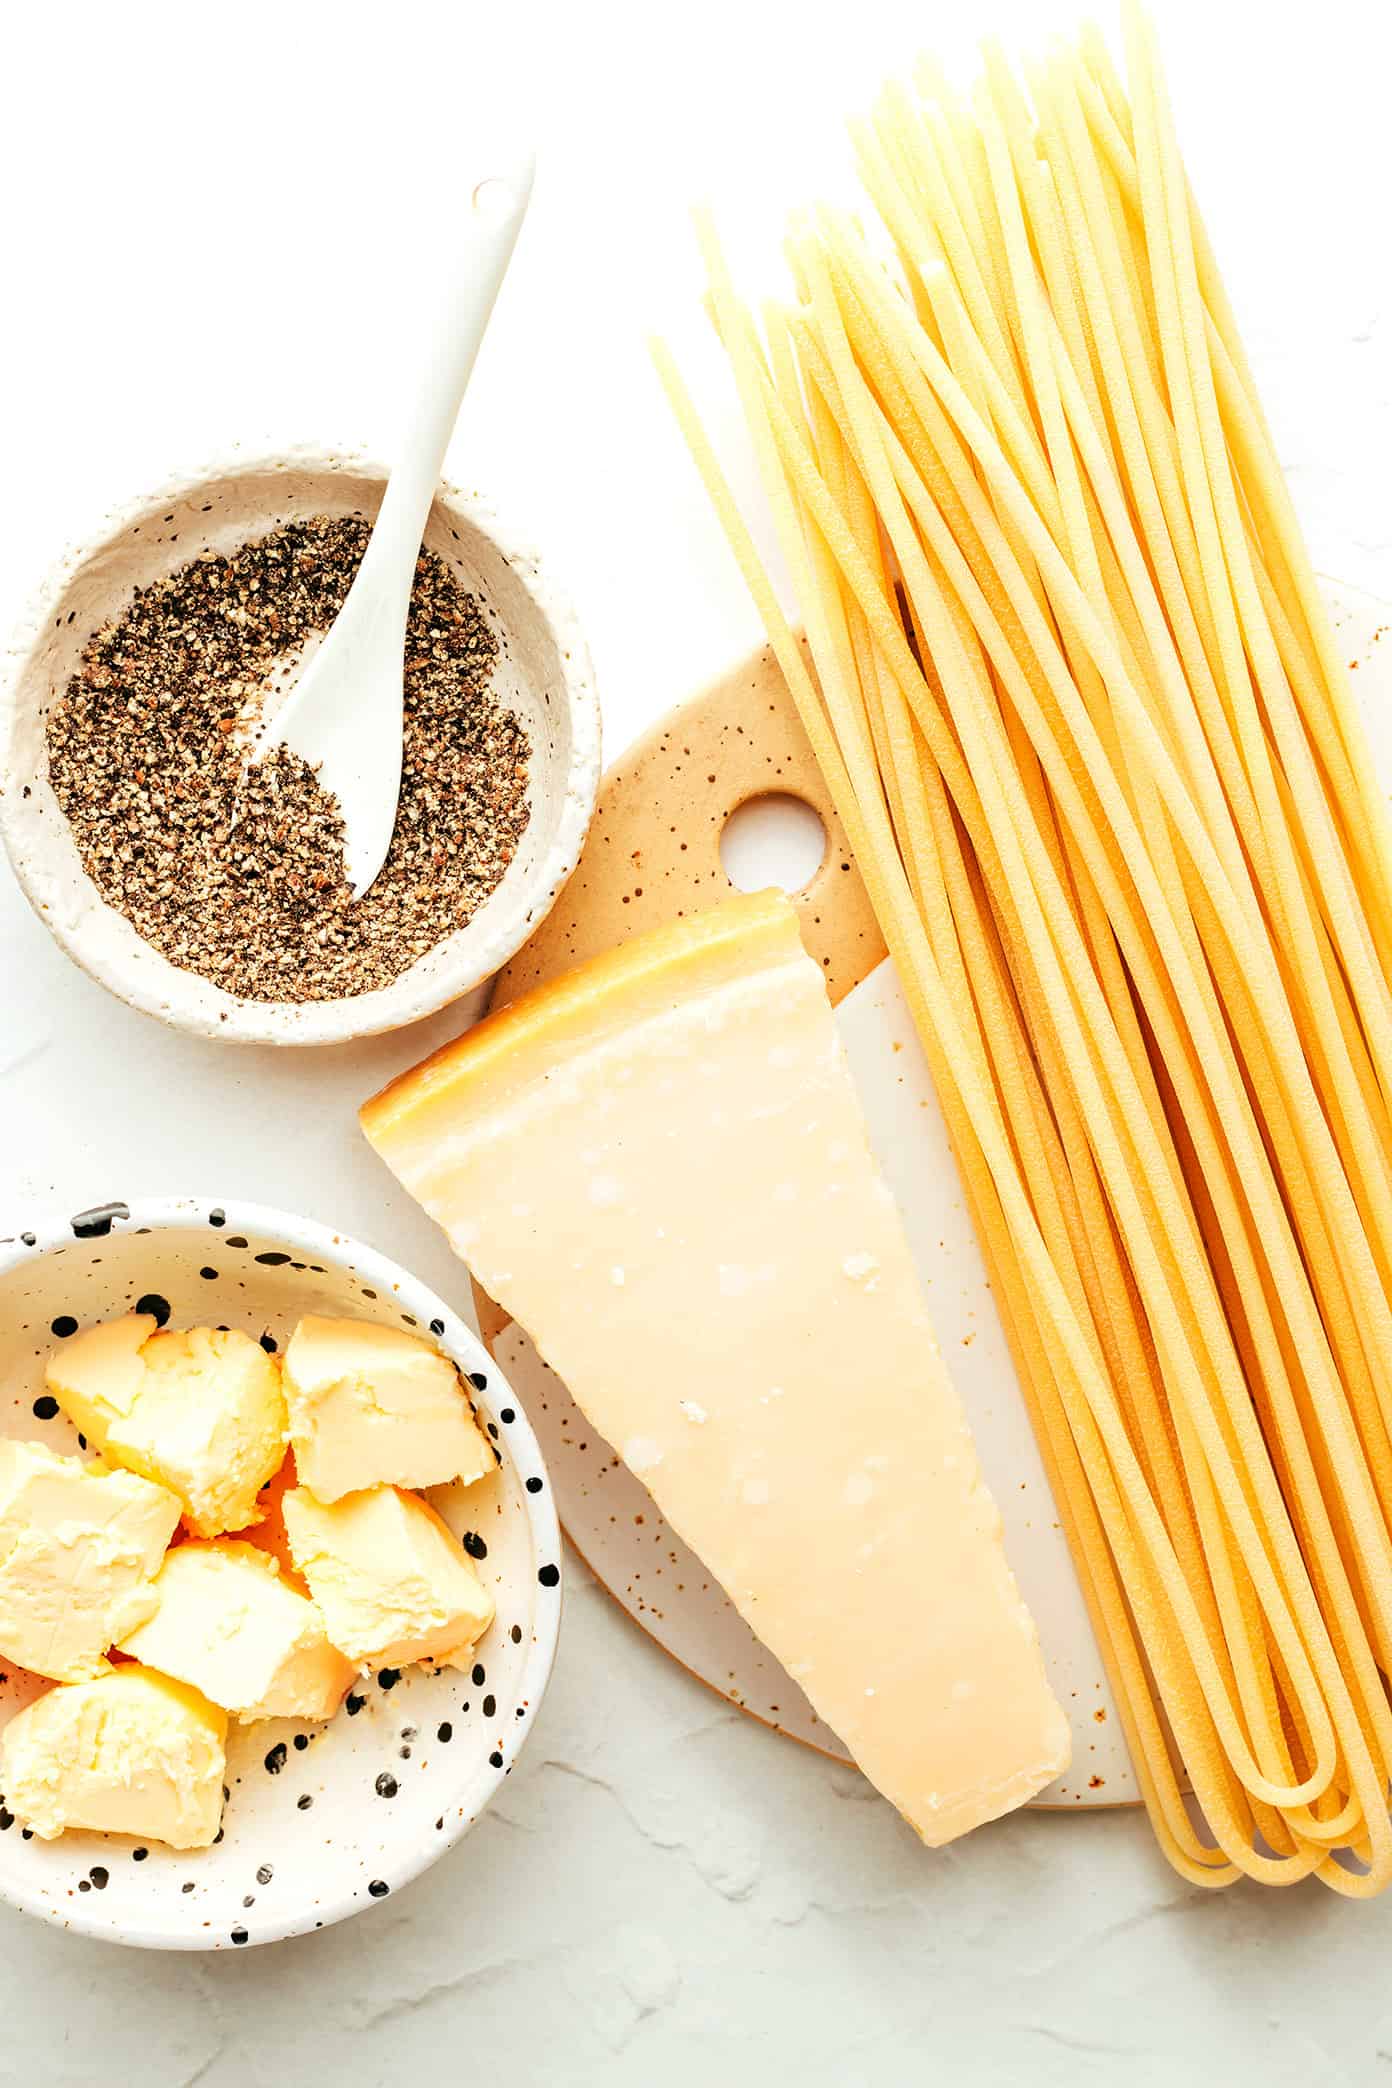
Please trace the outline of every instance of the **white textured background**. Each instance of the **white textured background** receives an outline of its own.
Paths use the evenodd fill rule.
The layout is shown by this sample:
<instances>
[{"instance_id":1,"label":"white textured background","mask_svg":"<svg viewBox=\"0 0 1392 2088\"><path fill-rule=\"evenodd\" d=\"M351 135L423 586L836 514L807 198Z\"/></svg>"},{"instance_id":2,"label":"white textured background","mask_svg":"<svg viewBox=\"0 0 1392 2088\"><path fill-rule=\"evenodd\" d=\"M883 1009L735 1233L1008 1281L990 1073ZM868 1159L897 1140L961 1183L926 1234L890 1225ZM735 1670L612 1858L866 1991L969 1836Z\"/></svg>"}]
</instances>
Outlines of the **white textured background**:
<instances>
[{"instance_id":1,"label":"white textured background","mask_svg":"<svg viewBox=\"0 0 1392 2088\"><path fill-rule=\"evenodd\" d=\"M356 5L253 0L226 7L46 1L6 13L0 145L9 316L0 347L0 622L8 623L61 544L168 469L269 433L388 444L431 274L486 128L531 127L545 155L532 218L461 424L451 469L515 512L575 591L596 655L611 751L755 639L755 627L649 378L642 338L654 326L674 336L724 428L733 418L701 331L685 204L713 200L759 282L786 205L848 184L838 118L925 42L957 55L985 28L1037 39L1072 13L1057 0L911 6L884 0L746 0ZM1019 1817L932 1856L853 1778L752 1727L666 1663L576 1568L557 1676L528 1758L478 1832L416 1887L338 1931L217 1960L157 1959L64 1937L0 1910L6 2001L0 2081L257 2088L272 2083L739 2084L783 2077L844 2088L917 2081L1327 2084L1381 2079L1392 2056L1392 1905L1344 1906L1316 1888L1201 1896L1169 1876L1138 1816ZM1156 0L1188 152L1320 566L1389 594L1389 11L1374 0ZM351 1105L427 1039L286 1059L184 1043L110 1002L61 960L4 877L0 898L0 1214L194 1187L282 1203L357 1230L460 1297L462 1276L355 1139Z\"/></svg>"}]
</instances>

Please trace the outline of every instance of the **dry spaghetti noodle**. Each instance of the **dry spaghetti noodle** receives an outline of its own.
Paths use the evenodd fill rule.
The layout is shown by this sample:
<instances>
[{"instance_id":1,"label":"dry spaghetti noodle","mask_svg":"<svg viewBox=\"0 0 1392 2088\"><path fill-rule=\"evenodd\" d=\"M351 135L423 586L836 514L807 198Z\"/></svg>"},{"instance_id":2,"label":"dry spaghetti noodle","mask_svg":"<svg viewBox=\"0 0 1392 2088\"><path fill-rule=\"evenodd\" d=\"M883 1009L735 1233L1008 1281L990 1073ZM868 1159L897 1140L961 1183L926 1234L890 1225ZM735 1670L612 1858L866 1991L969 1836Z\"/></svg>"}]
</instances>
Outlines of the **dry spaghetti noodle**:
<instances>
[{"instance_id":1,"label":"dry spaghetti noodle","mask_svg":"<svg viewBox=\"0 0 1392 2088\"><path fill-rule=\"evenodd\" d=\"M1382 1677L1392 1663L1392 833L1228 304L1184 174L1148 25L1126 16L1128 93L1094 32L1018 81L996 51L966 102L926 66L854 129L859 168L888 240L876 247L849 217L825 210L796 225L787 244L796 296L753 322L704 226L712 314L734 374L811 650L810 672L675 368L659 348L660 372L793 691L911 1000L1153 1823L1170 1862L1198 1884L1318 1878L1348 1896L1370 1896L1392 1880L1392 1715Z\"/></svg>"}]
</instances>

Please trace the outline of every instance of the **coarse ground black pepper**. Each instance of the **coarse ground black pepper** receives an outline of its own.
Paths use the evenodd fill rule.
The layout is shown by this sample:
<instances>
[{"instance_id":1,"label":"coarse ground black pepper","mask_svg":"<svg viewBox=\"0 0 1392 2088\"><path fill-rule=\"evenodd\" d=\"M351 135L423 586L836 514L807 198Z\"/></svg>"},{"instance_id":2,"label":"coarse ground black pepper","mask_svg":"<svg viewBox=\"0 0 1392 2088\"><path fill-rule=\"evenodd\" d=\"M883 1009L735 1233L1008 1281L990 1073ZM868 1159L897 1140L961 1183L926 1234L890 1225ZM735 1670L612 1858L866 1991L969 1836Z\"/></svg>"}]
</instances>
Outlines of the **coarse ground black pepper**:
<instances>
[{"instance_id":1,"label":"coarse ground black pepper","mask_svg":"<svg viewBox=\"0 0 1392 2088\"><path fill-rule=\"evenodd\" d=\"M283 746L248 767L247 738L269 696L289 686L308 638L327 629L343 603L371 532L363 518L319 516L287 524L225 556L209 552L136 594L119 618L95 634L47 722L50 779L86 869L108 902L173 962L248 1000L303 1001L348 997L386 986L471 916L502 880L527 823L528 733L490 686L499 645L480 606L436 554L423 549L417 565L406 640L404 762L396 829L383 871L357 903L344 876L341 814L306 762Z\"/></svg>"}]
</instances>

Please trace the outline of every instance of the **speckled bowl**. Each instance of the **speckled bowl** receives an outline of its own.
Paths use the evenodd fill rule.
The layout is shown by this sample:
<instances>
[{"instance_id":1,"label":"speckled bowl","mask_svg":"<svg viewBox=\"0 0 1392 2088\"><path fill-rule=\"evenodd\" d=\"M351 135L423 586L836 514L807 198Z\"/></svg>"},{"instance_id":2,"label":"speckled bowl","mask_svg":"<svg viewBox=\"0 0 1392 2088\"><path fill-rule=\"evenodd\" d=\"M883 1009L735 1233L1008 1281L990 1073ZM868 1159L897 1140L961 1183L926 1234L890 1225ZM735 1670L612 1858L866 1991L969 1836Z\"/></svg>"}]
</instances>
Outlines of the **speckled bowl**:
<instances>
[{"instance_id":1,"label":"speckled bowl","mask_svg":"<svg viewBox=\"0 0 1392 2088\"><path fill-rule=\"evenodd\" d=\"M336 1001L260 1003L242 1000L170 962L104 901L83 869L71 833L48 782L45 717L73 673L88 637L117 614L134 593L210 548L225 552L292 519L318 514L376 516L386 469L357 454L306 448L233 463L170 482L112 517L98 540L65 556L15 636L0 704L0 828L22 887L63 947L82 968L133 1006L198 1035L266 1043L334 1043L399 1027L434 1012L484 982L510 958L543 919L578 859L592 814L600 770L600 721L588 650L571 608L536 556L483 501L442 485L424 539L480 600L501 641L494 685L531 736L530 821L503 881L466 926L447 937L387 988Z\"/></svg>"},{"instance_id":2,"label":"speckled bowl","mask_svg":"<svg viewBox=\"0 0 1392 2088\"><path fill-rule=\"evenodd\" d=\"M74 1453L76 1434L44 1395L43 1361L56 1342L151 1295L168 1302L171 1325L228 1324L283 1344L305 1311L352 1316L420 1329L471 1378L480 1414L502 1453L499 1473L473 1487L436 1489L430 1497L461 1537L472 1530L487 1547L479 1568L494 1591L498 1611L471 1674L409 1670L368 1675L328 1726L274 1719L230 1731L229 1794L221 1843L203 1852L180 1852L124 1837L72 1832L51 1843L27 1838L8 1810L0 1810L0 1896L58 1925L138 1946L175 1949L229 1949L315 1929L357 1912L406 1884L471 1827L511 1769L532 1725L550 1674L560 1618L561 1543L549 1479L530 1426L491 1359L465 1325L429 1290L375 1251L312 1222L260 1207L185 1200L106 1205L0 1239L0 1425L6 1433ZM0 1680L0 1725L47 1684L11 1671Z\"/></svg>"}]
</instances>

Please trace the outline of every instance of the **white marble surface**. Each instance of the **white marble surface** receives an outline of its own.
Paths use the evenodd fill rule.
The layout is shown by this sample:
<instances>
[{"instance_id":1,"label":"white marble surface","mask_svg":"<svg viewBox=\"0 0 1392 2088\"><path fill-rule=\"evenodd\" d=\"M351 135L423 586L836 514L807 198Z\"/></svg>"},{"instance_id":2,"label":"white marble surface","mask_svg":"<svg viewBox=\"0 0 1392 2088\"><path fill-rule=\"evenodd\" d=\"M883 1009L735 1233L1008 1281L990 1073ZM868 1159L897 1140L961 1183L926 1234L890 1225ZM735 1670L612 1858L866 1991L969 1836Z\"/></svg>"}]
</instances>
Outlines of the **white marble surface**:
<instances>
[{"instance_id":1,"label":"white marble surface","mask_svg":"<svg viewBox=\"0 0 1392 2088\"><path fill-rule=\"evenodd\" d=\"M50 554L115 500L174 466L264 433L391 440L392 380L481 128L529 122L545 149L535 211L450 463L517 513L574 588L596 653L611 750L755 637L753 620L666 422L642 349L654 325L675 337L727 428L734 419L700 329L685 202L708 195L757 274L788 202L847 185L838 117L929 38L958 52L979 26L1038 35L1073 12L1058 0L983 0L942 26L905 0L709 0L682 15L645 4L341 4L245 0L235 9L54 0L6 21L6 119L0 131L11 313L3 343L0 619L9 620ZM417 1886L341 1930L207 1962L130 1955L0 1913L8 1998L0 2081L250 2084L475 2079L527 2084L754 2082L775 2075L849 2088L939 2077L989 2083L1365 2082L1392 2060L1392 1904L1346 1907L1317 1890L1200 1896L1170 1877L1138 1816L1019 1817L938 1855L926 1854L856 1779L752 1727L666 1663L576 1568L557 1678L526 1762L479 1831ZM1387 79L1392 46L1386 10L1350 0L1297 9L1277 0L1156 0L1195 172L1320 565L1391 594ZM351 1104L451 1023L354 1051L285 1055L197 1046L122 1010L69 968L6 884L0 891L0 1199L7 1219L33 1204L202 1186L279 1201L358 1230L460 1297L461 1275L354 1136Z\"/></svg>"}]
</instances>

